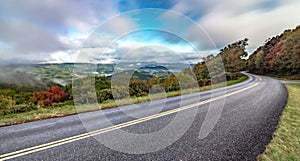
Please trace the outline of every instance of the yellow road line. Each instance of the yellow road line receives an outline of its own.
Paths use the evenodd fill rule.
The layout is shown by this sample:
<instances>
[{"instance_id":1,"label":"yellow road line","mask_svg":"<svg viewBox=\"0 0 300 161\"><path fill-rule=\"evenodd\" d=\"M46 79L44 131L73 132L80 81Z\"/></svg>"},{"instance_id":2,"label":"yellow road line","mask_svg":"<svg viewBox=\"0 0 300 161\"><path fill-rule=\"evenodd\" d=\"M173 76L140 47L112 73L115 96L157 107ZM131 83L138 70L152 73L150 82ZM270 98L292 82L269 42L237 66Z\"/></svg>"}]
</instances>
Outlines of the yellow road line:
<instances>
[{"instance_id":1,"label":"yellow road line","mask_svg":"<svg viewBox=\"0 0 300 161\"><path fill-rule=\"evenodd\" d=\"M156 114L142 118L123 123L116 125L97 130L78 135L63 139L47 143L17 151L1 155L0 156L0 160L6 160L14 158L32 153L40 151L54 147L61 145L79 140L93 136L103 133L122 128L136 124L150 120L182 111L187 109L205 104L211 102L230 96L244 91L254 87L258 85L260 83L256 83L252 85L247 87L227 94L206 100L192 104L184 106L171 110ZM261 81L261 79L259 76L259 80Z\"/></svg>"}]
</instances>

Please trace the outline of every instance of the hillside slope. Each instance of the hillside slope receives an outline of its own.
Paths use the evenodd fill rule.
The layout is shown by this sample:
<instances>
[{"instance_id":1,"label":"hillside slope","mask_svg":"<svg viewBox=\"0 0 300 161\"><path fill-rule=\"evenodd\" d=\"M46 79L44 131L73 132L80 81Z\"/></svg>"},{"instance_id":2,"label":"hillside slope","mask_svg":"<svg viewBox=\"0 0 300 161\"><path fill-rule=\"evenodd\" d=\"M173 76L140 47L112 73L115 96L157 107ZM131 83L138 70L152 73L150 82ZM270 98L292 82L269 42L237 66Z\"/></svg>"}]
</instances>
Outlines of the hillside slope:
<instances>
[{"instance_id":1,"label":"hillside slope","mask_svg":"<svg viewBox=\"0 0 300 161\"><path fill-rule=\"evenodd\" d=\"M260 74L264 74L287 78L292 79L300 79L300 25L298 27L292 30L286 30L280 35L268 39L264 45L259 47L249 58L247 64L247 68L250 72Z\"/></svg>"}]
</instances>

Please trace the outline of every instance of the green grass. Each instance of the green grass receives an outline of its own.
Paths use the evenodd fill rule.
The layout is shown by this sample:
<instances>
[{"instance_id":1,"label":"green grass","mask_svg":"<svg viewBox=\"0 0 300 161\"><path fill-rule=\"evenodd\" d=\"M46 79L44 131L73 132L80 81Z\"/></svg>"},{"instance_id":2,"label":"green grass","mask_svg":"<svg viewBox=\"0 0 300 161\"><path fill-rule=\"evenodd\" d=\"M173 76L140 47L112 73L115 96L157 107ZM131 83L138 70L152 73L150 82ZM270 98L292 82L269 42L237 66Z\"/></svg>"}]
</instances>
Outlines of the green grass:
<instances>
[{"instance_id":1,"label":"green grass","mask_svg":"<svg viewBox=\"0 0 300 161\"><path fill-rule=\"evenodd\" d=\"M279 80L297 80L295 81L300 80L300 75L298 74L299 75L285 76L280 76L276 75L272 74L274 75L269 74L265 74L265 75L273 78Z\"/></svg>"},{"instance_id":2,"label":"green grass","mask_svg":"<svg viewBox=\"0 0 300 161\"><path fill-rule=\"evenodd\" d=\"M109 100L99 104L82 105L76 107L71 105L67 105L59 107L54 107L40 108L28 112L8 114L6 115L0 115L0 126L4 126L22 123L40 120L50 118L60 117L74 114L78 113L110 108L117 107L115 100ZM149 96L139 97L134 97L127 99L120 100L116 103L120 106L123 105L129 105L127 104L146 102L151 100L155 100L163 98L170 97L178 96L183 94L196 93L194 92L204 91L216 88L218 88L235 84L242 82L249 78L246 76L241 76L238 80L234 80L221 83L210 86L206 86L195 89L189 89L178 91L169 92L165 94L162 93L154 94L150 98Z\"/></svg>"},{"instance_id":3,"label":"green grass","mask_svg":"<svg viewBox=\"0 0 300 161\"><path fill-rule=\"evenodd\" d=\"M265 152L258 156L258 160L267 161L299 161L300 159L300 86L296 85L286 84L289 94L288 102L281 116L279 125L278 125L277 129L273 135L273 139L266 148Z\"/></svg>"}]
</instances>

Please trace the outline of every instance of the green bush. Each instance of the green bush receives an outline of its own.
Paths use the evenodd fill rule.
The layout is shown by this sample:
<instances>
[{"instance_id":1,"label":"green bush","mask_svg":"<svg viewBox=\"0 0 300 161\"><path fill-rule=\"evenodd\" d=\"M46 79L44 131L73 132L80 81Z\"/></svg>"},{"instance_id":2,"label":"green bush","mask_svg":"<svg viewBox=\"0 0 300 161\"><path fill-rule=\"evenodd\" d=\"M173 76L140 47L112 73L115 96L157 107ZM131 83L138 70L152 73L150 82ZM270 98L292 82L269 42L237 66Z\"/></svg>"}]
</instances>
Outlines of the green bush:
<instances>
[{"instance_id":1,"label":"green bush","mask_svg":"<svg viewBox=\"0 0 300 161\"><path fill-rule=\"evenodd\" d=\"M135 97L146 96L148 94L149 90L148 84L145 82L141 80L135 79L134 79L130 81L129 86L129 90L130 96L137 96Z\"/></svg>"},{"instance_id":2,"label":"green bush","mask_svg":"<svg viewBox=\"0 0 300 161\"><path fill-rule=\"evenodd\" d=\"M13 98L5 96L0 96L0 114L3 115L9 114L12 113L17 113L29 111L37 108L39 106L34 105L33 103L19 104L17 105L15 100Z\"/></svg>"},{"instance_id":3,"label":"green bush","mask_svg":"<svg viewBox=\"0 0 300 161\"><path fill-rule=\"evenodd\" d=\"M123 86L118 86L120 87L113 87L112 91L113 95L113 99L122 99L128 97L129 97L129 92L128 94L129 90L128 92L129 89L127 87Z\"/></svg>"},{"instance_id":4,"label":"green bush","mask_svg":"<svg viewBox=\"0 0 300 161\"><path fill-rule=\"evenodd\" d=\"M178 81L175 76L171 76L167 78L166 78L164 82L164 85L166 92L175 91L180 90L180 86Z\"/></svg>"},{"instance_id":5,"label":"green bush","mask_svg":"<svg viewBox=\"0 0 300 161\"><path fill-rule=\"evenodd\" d=\"M231 72L226 72L226 80L228 81L232 80L236 80L241 77L244 75L238 72L233 73Z\"/></svg>"},{"instance_id":6,"label":"green bush","mask_svg":"<svg viewBox=\"0 0 300 161\"><path fill-rule=\"evenodd\" d=\"M100 103L110 99L113 99L112 90L110 89L101 89L103 90L96 91L97 97L97 101Z\"/></svg>"},{"instance_id":7,"label":"green bush","mask_svg":"<svg viewBox=\"0 0 300 161\"><path fill-rule=\"evenodd\" d=\"M3 114L1 115L5 114L10 111L9 109L16 104L16 101L10 97L6 96L4 96L0 95L0 114Z\"/></svg>"},{"instance_id":8,"label":"green bush","mask_svg":"<svg viewBox=\"0 0 300 161\"><path fill-rule=\"evenodd\" d=\"M27 104L22 104L10 106L11 107L7 109L7 114L10 113L17 113L24 112L36 109L39 107L37 106L32 103L25 103Z\"/></svg>"},{"instance_id":9,"label":"green bush","mask_svg":"<svg viewBox=\"0 0 300 161\"><path fill-rule=\"evenodd\" d=\"M222 74L214 76L213 75L213 79L211 81L212 84L216 84L220 83L225 82L227 81L227 77L225 76L228 76L224 73L225 74Z\"/></svg>"}]
</instances>

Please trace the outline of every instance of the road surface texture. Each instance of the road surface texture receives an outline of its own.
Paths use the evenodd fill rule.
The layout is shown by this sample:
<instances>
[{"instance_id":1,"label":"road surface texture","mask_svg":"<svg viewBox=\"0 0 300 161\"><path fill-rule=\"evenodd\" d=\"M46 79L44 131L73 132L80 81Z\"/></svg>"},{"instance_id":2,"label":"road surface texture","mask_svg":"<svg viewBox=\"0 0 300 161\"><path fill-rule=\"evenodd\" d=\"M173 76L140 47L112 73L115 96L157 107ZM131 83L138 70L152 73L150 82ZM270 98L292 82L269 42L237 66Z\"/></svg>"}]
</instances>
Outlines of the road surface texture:
<instances>
[{"instance_id":1,"label":"road surface texture","mask_svg":"<svg viewBox=\"0 0 300 161\"><path fill-rule=\"evenodd\" d=\"M153 101L151 103L142 103L137 106L126 106L121 108L127 110L127 115L118 108L103 110L103 112L108 119L103 118L102 112L89 112L83 114L45 120L0 128L1 147L0 148L0 160L114 160L118 161L123 160L256 160L256 156L264 151L266 145L270 142L273 133L278 123L280 115L286 103L288 94L286 88L280 81L267 77L248 74L250 78L246 81L242 83L223 88L176 97ZM114 150L102 144L101 140L111 137L116 137L112 140L108 140L108 142L121 145L126 144L127 138L123 136L116 136L116 130L121 130L130 133L140 135L158 132L168 126L171 122L175 120L176 115L180 115L182 121L195 117L189 127L182 126L182 124L175 124L175 132L168 136L162 137L162 142L176 135L176 130L187 128L186 132L176 140L166 147L154 152L137 154L133 154L141 149L150 148L151 141L145 141L142 147L131 145L133 153L126 153ZM209 111L210 103L214 103L216 107L222 109L216 123L211 132L206 136L199 138L199 134L201 127L206 119L206 116ZM191 103L194 106L181 111L181 115L176 112L167 112L184 107L188 107ZM157 110L167 114L153 117ZM163 103L167 104L162 110ZM116 126L112 128L111 122ZM225 90L228 95L223 95ZM140 116L136 119L132 116ZM99 133L95 132L100 129ZM153 138L153 142L157 141Z\"/></svg>"}]
</instances>

